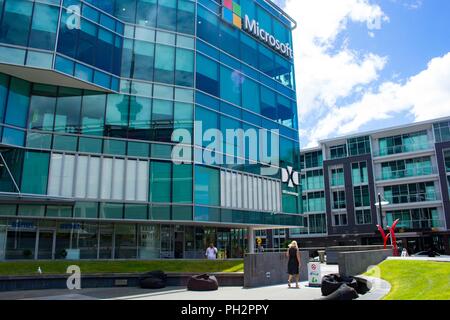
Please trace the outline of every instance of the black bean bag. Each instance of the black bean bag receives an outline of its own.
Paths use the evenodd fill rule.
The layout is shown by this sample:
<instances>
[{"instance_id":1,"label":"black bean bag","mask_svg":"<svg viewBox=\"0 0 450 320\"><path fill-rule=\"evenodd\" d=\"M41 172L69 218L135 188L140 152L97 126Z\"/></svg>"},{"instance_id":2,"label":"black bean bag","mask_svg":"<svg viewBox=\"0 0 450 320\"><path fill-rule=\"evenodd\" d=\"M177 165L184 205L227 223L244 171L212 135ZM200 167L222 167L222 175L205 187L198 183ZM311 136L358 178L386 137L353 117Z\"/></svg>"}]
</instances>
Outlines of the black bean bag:
<instances>
[{"instance_id":1,"label":"black bean bag","mask_svg":"<svg viewBox=\"0 0 450 320\"><path fill-rule=\"evenodd\" d=\"M322 280L321 287L321 291L323 296L327 296L333 293L337 290L344 284L356 290L358 288L358 284L356 280L352 277L345 277L341 276L338 274L331 274L323 277Z\"/></svg>"},{"instance_id":2,"label":"black bean bag","mask_svg":"<svg viewBox=\"0 0 450 320\"><path fill-rule=\"evenodd\" d=\"M190 291L213 291L218 290L219 285L217 280L215 276L210 276L206 274L195 276L194 276L189 279L187 285L187 289Z\"/></svg>"},{"instance_id":3,"label":"black bean bag","mask_svg":"<svg viewBox=\"0 0 450 320\"><path fill-rule=\"evenodd\" d=\"M140 277L140 287L146 289L158 289L165 288L166 286L167 276L164 272L160 271L153 271L145 274Z\"/></svg>"},{"instance_id":4,"label":"black bean bag","mask_svg":"<svg viewBox=\"0 0 450 320\"><path fill-rule=\"evenodd\" d=\"M320 300L339 301L348 301L353 300L358 298L359 296L355 289L351 287L344 283L342 283L338 289L336 291L329 295L320 299Z\"/></svg>"}]
</instances>

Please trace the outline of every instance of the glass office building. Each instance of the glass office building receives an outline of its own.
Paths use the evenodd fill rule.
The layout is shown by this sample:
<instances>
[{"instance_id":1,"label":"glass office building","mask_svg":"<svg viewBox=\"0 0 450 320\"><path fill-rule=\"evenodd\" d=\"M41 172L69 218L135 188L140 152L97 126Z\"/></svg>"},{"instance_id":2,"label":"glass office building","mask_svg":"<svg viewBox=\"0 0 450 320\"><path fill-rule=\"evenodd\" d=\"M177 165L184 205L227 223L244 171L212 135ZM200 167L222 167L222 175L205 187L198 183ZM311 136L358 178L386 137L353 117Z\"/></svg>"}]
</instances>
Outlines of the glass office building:
<instances>
[{"instance_id":1,"label":"glass office building","mask_svg":"<svg viewBox=\"0 0 450 320\"><path fill-rule=\"evenodd\" d=\"M295 176L300 170L297 110L291 32L296 23L269 0L0 0L0 260L17 259L129 259L200 258L209 243L214 241L224 258L240 258L252 242L254 229L301 227L301 189ZM241 129L245 132L259 132L257 145L280 143L271 156L276 162L267 162L261 149L254 153L246 133L242 138L224 135L219 144L228 147L214 152L214 158L227 161L207 162L204 155L211 152L210 146L203 138L209 129ZM182 145L183 163L173 162L173 153ZM243 141L243 152L239 153L233 145ZM189 138L173 140L177 131Z\"/></svg>"}]
</instances>

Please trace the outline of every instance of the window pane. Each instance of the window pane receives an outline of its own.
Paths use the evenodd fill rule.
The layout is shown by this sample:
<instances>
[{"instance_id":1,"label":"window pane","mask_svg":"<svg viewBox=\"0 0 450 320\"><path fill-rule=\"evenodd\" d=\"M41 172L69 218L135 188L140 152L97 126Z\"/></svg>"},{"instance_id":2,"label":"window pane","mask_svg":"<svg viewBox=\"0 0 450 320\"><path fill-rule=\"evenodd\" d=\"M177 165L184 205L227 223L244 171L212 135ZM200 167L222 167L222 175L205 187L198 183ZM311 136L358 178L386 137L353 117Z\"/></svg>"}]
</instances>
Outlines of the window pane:
<instances>
[{"instance_id":1,"label":"window pane","mask_svg":"<svg viewBox=\"0 0 450 320\"><path fill-rule=\"evenodd\" d=\"M176 54L176 67L175 84L177 85L193 87L194 57L193 51L178 48Z\"/></svg>"},{"instance_id":2,"label":"window pane","mask_svg":"<svg viewBox=\"0 0 450 320\"><path fill-rule=\"evenodd\" d=\"M57 88L53 86L49 86L45 85L35 84L33 87L31 99L30 104L29 127L31 129L49 131L53 131L53 125L55 113L56 97L56 92Z\"/></svg>"},{"instance_id":3,"label":"window pane","mask_svg":"<svg viewBox=\"0 0 450 320\"><path fill-rule=\"evenodd\" d=\"M235 70L234 71L230 69L220 65L220 94L221 98L225 100L233 103L237 105L241 105L241 84L243 77L241 73Z\"/></svg>"},{"instance_id":4,"label":"window pane","mask_svg":"<svg viewBox=\"0 0 450 320\"><path fill-rule=\"evenodd\" d=\"M3 42L16 45L27 46L27 42L29 33L29 30L33 5L33 2L26 0L10 0L5 2L4 14L2 24L0 28L0 41Z\"/></svg>"},{"instance_id":5,"label":"window pane","mask_svg":"<svg viewBox=\"0 0 450 320\"><path fill-rule=\"evenodd\" d=\"M81 126L81 133L88 135L102 136L103 134L106 99L106 94L97 94L93 92L85 92L82 103Z\"/></svg>"},{"instance_id":6,"label":"window pane","mask_svg":"<svg viewBox=\"0 0 450 320\"><path fill-rule=\"evenodd\" d=\"M195 198L196 204L200 204L214 206L220 206L220 174L219 170L206 167L202 166L195 166Z\"/></svg>"},{"instance_id":7,"label":"window pane","mask_svg":"<svg viewBox=\"0 0 450 320\"><path fill-rule=\"evenodd\" d=\"M30 41L29 46L47 50L53 50L55 46L56 36L56 32L59 14L59 10L57 7L40 4L37 2L34 9L32 25L30 36Z\"/></svg>"},{"instance_id":8,"label":"window pane","mask_svg":"<svg viewBox=\"0 0 450 320\"><path fill-rule=\"evenodd\" d=\"M23 176L21 187L21 193L40 194L47 194L47 185L49 166L49 160L50 158L48 153L26 152L24 157Z\"/></svg>"},{"instance_id":9,"label":"window pane","mask_svg":"<svg viewBox=\"0 0 450 320\"><path fill-rule=\"evenodd\" d=\"M107 104L106 117L105 136L127 138L128 117L129 101L129 97L124 95L108 95Z\"/></svg>"},{"instance_id":10,"label":"window pane","mask_svg":"<svg viewBox=\"0 0 450 320\"><path fill-rule=\"evenodd\" d=\"M171 163L164 162L152 161L150 165L150 202L165 202L169 203L171 199L170 195L171 193Z\"/></svg>"},{"instance_id":11,"label":"window pane","mask_svg":"<svg viewBox=\"0 0 450 320\"><path fill-rule=\"evenodd\" d=\"M173 194L173 202L178 203L192 203L192 165L173 165L173 186L172 190Z\"/></svg>"},{"instance_id":12,"label":"window pane","mask_svg":"<svg viewBox=\"0 0 450 320\"><path fill-rule=\"evenodd\" d=\"M148 140L150 139L151 111L151 99L138 97L130 97L130 113L128 139L144 140Z\"/></svg>"},{"instance_id":13,"label":"window pane","mask_svg":"<svg viewBox=\"0 0 450 320\"><path fill-rule=\"evenodd\" d=\"M168 83L170 84L174 82L175 52L175 48L163 45L156 45L155 54L155 71L154 80L155 82Z\"/></svg>"},{"instance_id":14,"label":"window pane","mask_svg":"<svg viewBox=\"0 0 450 320\"><path fill-rule=\"evenodd\" d=\"M72 133L79 133L80 121L81 95L81 90L76 89L64 88L60 88L56 111L55 120L55 131L58 131Z\"/></svg>"},{"instance_id":15,"label":"window pane","mask_svg":"<svg viewBox=\"0 0 450 320\"><path fill-rule=\"evenodd\" d=\"M196 83L197 89L201 90L215 96L219 96L219 87L218 66L217 62L207 58L202 55L198 54L197 57L197 79Z\"/></svg>"},{"instance_id":16,"label":"window pane","mask_svg":"<svg viewBox=\"0 0 450 320\"><path fill-rule=\"evenodd\" d=\"M24 128L26 127L27 116L28 112L29 103L30 87L30 83L21 79L13 78L11 80L8 100L8 104L6 113L5 122L7 124Z\"/></svg>"}]
</instances>

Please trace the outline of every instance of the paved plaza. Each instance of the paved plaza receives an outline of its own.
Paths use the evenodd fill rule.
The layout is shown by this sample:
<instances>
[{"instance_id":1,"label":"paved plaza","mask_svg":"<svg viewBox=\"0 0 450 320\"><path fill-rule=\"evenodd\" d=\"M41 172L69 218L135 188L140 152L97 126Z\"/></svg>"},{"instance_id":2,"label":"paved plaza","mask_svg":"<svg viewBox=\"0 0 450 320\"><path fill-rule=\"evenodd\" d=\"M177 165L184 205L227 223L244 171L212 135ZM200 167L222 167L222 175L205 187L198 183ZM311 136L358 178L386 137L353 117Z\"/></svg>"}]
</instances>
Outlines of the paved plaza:
<instances>
[{"instance_id":1,"label":"paved plaza","mask_svg":"<svg viewBox=\"0 0 450 320\"><path fill-rule=\"evenodd\" d=\"M300 282L300 289L292 288L288 288L287 284L257 288L245 289L241 287L221 287L218 291L208 292L197 292L187 291L185 287L170 287L159 290L150 290L135 288L101 288L83 289L74 291L70 291L66 289L18 291L0 293L0 300L19 300L23 299L44 300L131 300L244 300L312 300L321 298L321 289L309 287L307 282ZM337 266L322 265L322 276L326 274L337 272Z\"/></svg>"}]
</instances>

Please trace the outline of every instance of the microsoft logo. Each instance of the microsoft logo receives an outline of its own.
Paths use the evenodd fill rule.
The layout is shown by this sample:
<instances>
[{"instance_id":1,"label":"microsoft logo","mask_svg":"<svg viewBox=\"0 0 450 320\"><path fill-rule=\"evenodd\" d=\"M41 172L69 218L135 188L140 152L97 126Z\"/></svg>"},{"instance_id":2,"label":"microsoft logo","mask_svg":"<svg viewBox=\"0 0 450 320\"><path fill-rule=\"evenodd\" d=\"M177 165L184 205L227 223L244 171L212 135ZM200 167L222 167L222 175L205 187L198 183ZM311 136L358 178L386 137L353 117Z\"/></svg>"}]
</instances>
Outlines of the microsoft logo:
<instances>
[{"instance_id":1,"label":"microsoft logo","mask_svg":"<svg viewBox=\"0 0 450 320\"><path fill-rule=\"evenodd\" d=\"M222 0L223 9L222 12L222 19L228 23L231 24L240 29L242 29L242 19L241 6L237 3L231 0Z\"/></svg>"}]
</instances>

